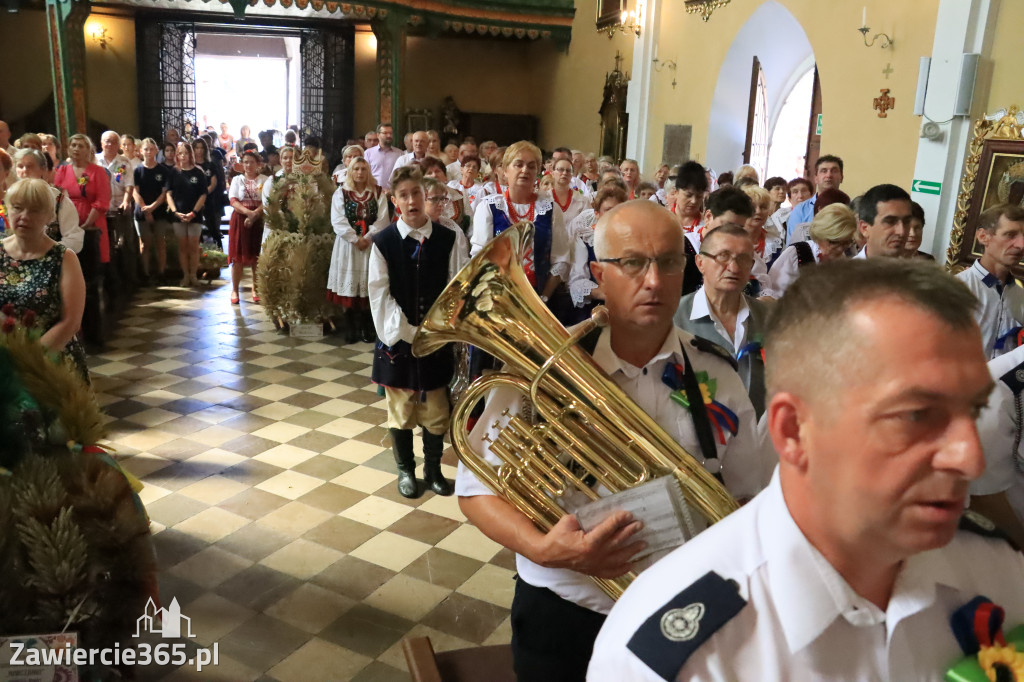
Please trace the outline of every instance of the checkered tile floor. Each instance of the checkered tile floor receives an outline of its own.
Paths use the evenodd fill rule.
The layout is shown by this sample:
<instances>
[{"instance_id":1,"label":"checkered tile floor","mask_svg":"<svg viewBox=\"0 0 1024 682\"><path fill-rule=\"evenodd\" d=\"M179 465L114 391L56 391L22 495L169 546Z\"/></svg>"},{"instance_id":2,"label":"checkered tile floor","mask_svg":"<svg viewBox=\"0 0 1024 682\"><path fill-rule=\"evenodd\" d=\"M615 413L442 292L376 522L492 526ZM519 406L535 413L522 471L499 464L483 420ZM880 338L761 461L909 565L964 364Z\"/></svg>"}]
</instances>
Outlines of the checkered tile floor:
<instances>
[{"instance_id":1,"label":"checkered tile floor","mask_svg":"<svg viewBox=\"0 0 1024 682\"><path fill-rule=\"evenodd\" d=\"M427 494L415 501L400 498L387 436L385 403L369 380L372 349L369 344L344 345L336 336L314 342L294 340L276 331L258 304L229 305L229 287L218 283L192 291L170 287L140 291L104 353L89 357L94 386L109 420L109 440L123 466L145 482L142 498L151 517L164 606L176 596L201 646L219 643L220 664L201 673L182 668L162 677L167 680L388 681L409 679L399 640L408 635L428 635L437 650L507 642L510 636L509 613L513 590L514 557L467 524L454 499ZM449 448L443 461L446 475L454 478L456 458Z\"/></svg>"}]
</instances>

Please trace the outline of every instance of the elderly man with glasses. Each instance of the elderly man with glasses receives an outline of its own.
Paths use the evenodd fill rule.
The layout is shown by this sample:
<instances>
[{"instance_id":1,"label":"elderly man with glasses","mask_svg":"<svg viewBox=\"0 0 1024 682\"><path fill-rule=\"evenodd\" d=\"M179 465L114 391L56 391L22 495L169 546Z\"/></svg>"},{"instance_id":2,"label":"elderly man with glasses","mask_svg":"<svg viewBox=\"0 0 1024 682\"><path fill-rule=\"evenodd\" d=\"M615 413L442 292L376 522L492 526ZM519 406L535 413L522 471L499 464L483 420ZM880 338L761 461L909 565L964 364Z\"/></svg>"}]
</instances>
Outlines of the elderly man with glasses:
<instances>
[{"instance_id":1,"label":"elderly man with glasses","mask_svg":"<svg viewBox=\"0 0 1024 682\"><path fill-rule=\"evenodd\" d=\"M736 359L740 376L758 416L764 412L765 401L764 362L761 350L761 340L768 313L767 304L745 294L744 287L749 280L755 259L753 243L744 228L737 225L726 224L708 233L701 245L701 250L696 257L696 264L703 276L704 285L681 299L674 321L678 327L720 346Z\"/></svg>"},{"instance_id":2,"label":"elderly man with glasses","mask_svg":"<svg viewBox=\"0 0 1024 682\"><path fill-rule=\"evenodd\" d=\"M603 290L610 323L583 337L580 344L611 379L707 470L721 477L730 494L743 501L765 486L771 466L762 460L755 434L755 413L727 352L674 326L673 317L679 302L684 265L683 236L676 220L667 210L649 201L632 201L610 209L598 222L593 240L597 259L590 267ZM512 649L518 680L583 681L596 634L613 603L590 577L614 578L639 568L633 557L644 548L635 536L642 522L622 510L586 531L571 512L546 533L536 528L526 516L487 488L461 463L455 486L462 512L489 538L516 552L518 576L512 608ZM493 465L500 462L487 446L512 415L523 412L519 399L499 390L489 397L484 413L469 438ZM735 417L726 424L716 416L727 412Z\"/></svg>"}]
</instances>

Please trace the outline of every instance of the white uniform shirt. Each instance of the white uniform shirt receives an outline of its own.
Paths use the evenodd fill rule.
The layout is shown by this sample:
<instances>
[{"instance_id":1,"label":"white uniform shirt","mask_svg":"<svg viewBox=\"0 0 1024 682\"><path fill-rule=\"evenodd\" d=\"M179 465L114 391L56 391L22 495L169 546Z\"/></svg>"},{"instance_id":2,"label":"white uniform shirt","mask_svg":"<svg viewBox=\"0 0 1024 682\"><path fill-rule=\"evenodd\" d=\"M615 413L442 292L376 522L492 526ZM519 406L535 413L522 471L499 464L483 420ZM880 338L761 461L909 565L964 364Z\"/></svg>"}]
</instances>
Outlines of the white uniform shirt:
<instances>
[{"instance_id":1,"label":"white uniform shirt","mask_svg":"<svg viewBox=\"0 0 1024 682\"><path fill-rule=\"evenodd\" d=\"M554 203L549 192L540 191L535 202L535 217L553 211L551 222L550 271L550 276L558 276L564 281L568 280L571 264L571 257L569 247L569 236L562 213ZM507 215L508 211L504 196L500 194L493 194L478 200L473 216L470 241L471 254L475 256L494 236L494 225L490 206L494 205ZM513 204L517 215L526 216L530 209L530 204Z\"/></svg>"},{"instance_id":2,"label":"white uniform shirt","mask_svg":"<svg viewBox=\"0 0 1024 682\"><path fill-rule=\"evenodd\" d=\"M1022 448L1024 441L1020 436L1024 423L1018 410L1015 393L1001 378L1014 370L1021 374L1010 379L1019 382L1024 379L1024 346L1020 346L988 362L989 371L996 385L989 397L988 405L979 415L977 426L986 461L986 467L983 475L971 483L970 490L971 495L988 495L1005 492L1018 517L1024 522L1024 452Z\"/></svg>"},{"instance_id":3,"label":"white uniform shirt","mask_svg":"<svg viewBox=\"0 0 1024 682\"><path fill-rule=\"evenodd\" d=\"M1007 334L1024 324L1024 291L1011 276L1004 286L980 264L980 260L976 260L973 265L956 275L975 295L980 304L975 313L975 318L981 328L986 356L992 358L1005 353L1016 345L1015 338L1007 338L1002 348L996 348L997 343Z\"/></svg>"},{"instance_id":4,"label":"white uniform shirt","mask_svg":"<svg viewBox=\"0 0 1024 682\"><path fill-rule=\"evenodd\" d=\"M412 164L427 157L427 153L419 159L417 159L414 152L407 152L398 158L393 166L392 173L399 168Z\"/></svg>"},{"instance_id":5,"label":"white uniform shirt","mask_svg":"<svg viewBox=\"0 0 1024 682\"><path fill-rule=\"evenodd\" d=\"M372 315L378 336L385 345L392 346L401 340L411 344L418 327L409 323L399 304L390 294L390 276L386 260L376 244L372 244L369 262L368 290ZM449 259L449 279L453 278L467 262L466 253L468 249L465 235L460 229L445 227L455 232L455 241ZM400 217L397 221L397 227L402 238L411 237L420 241L430 238L434 225L428 220L422 228L412 228Z\"/></svg>"},{"instance_id":6,"label":"white uniform shirt","mask_svg":"<svg viewBox=\"0 0 1024 682\"><path fill-rule=\"evenodd\" d=\"M108 164L103 153L97 153L96 158L96 163L108 171L111 188L111 200L109 210L113 211L119 209L126 195L134 185L134 172L130 161L121 154L115 155Z\"/></svg>"},{"instance_id":7,"label":"white uniform shirt","mask_svg":"<svg viewBox=\"0 0 1024 682\"><path fill-rule=\"evenodd\" d=\"M773 292L780 298L788 288L800 276L800 267L796 245L794 244L782 251L778 258L772 266L769 274ZM805 242L811 249L815 262L819 262L821 253L817 243L812 240Z\"/></svg>"},{"instance_id":8,"label":"white uniform shirt","mask_svg":"<svg viewBox=\"0 0 1024 682\"><path fill-rule=\"evenodd\" d=\"M706 371L718 381L715 398L736 412L739 426L736 436L726 434L726 445L716 444L721 472L727 489L735 498L745 499L755 495L765 485L767 468L760 459L760 447L756 434L756 415L740 378L724 360L717 356L699 351L690 344L693 335L678 329L668 335L661 349L644 368L635 367L619 359L611 349L611 332L606 328L599 337L593 356L595 361L630 398L692 456L704 463L691 413L670 399L671 390L661 379L667 363L671 362L683 364L682 349L684 345L695 372ZM587 576L567 569L543 567L518 554L515 565L521 578L533 586L548 588L564 599L600 613L608 613L613 601ZM513 415L519 410L518 393L502 392L489 395L484 412L469 437L475 451L482 452L490 463L496 466L501 462L485 445L484 436L495 439L499 431L492 426L497 419L503 428L508 419L501 414L507 407ZM456 481L455 494L464 497L494 494L468 469L460 462Z\"/></svg>"},{"instance_id":9,"label":"white uniform shirt","mask_svg":"<svg viewBox=\"0 0 1024 682\"><path fill-rule=\"evenodd\" d=\"M703 639L673 678L678 681L797 682L847 681L940 682L951 664L963 657L949 624L950 614L981 593L1005 608L1007 629L1024 621L1024 558L1006 543L959 531L947 547L914 555L903 564L886 612L858 595L802 533L788 511L777 475L756 499L660 561L643 573L617 602L596 641L587 677L588 682L660 682L664 680L627 647L646 620L680 593L682 603L714 605L705 594L680 592L711 571L736 583L745 605L706 639L698 627L692 636ZM643 640L659 653L676 645L656 630ZM715 614L709 611L701 617L712 621Z\"/></svg>"},{"instance_id":10,"label":"white uniform shirt","mask_svg":"<svg viewBox=\"0 0 1024 682\"><path fill-rule=\"evenodd\" d=\"M705 317L710 317L716 330L722 337L731 341L733 345L730 349L735 356L747 343L746 323L749 317L750 311L745 299L741 294L740 299L740 308L737 313L734 334L730 335L726 329L711 310L707 299L705 287L701 286L695 293L690 318L692 320L698 320Z\"/></svg>"}]
</instances>

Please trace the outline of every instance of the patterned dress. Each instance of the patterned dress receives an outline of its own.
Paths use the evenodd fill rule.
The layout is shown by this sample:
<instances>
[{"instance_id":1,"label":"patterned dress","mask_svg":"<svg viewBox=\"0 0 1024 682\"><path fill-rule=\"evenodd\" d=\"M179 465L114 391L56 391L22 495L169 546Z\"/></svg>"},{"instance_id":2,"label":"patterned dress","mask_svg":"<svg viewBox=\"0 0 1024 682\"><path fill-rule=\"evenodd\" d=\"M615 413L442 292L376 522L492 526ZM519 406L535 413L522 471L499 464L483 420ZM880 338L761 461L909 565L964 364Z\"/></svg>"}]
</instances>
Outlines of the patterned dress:
<instances>
[{"instance_id":1,"label":"patterned dress","mask_svg":"<svg viewBox=\"0 0 1024 682\"><path fill-rule=\"evenodd\" d=\"M343 188L337 189L332 199L331 221L336 235L333 250L327 288L328 299L345 307L365 307L366 301L357 301L368 297L369 248L360 251L355 244L361 236L369 238L389 225L386 197L379 188L367 189L360 193Z\"/></svg>"},{"instance_id":2,"label":"patterned dress","mask_svg":"<svg viewBox=\"0 0 1024 682\"><path fill-rule=\"evenodd\" d=\"M244 223L246 218L239 210L232 213L229 225L229 247L228 262L248 266L255 265L259 256L263 237L263 215L261 211L249 226ZM228 198L238 200L244 208L251 210L262 207L262 190L267 178L261 175L254 179L246 178L243 174L233 177Z\"/></svg>"},{"instance_id":3,"label":"patterned dress","mask_svg":"<svg viewBox=\"0 0 1024 682\"><path fill-rule=\"evenodd\" d=\"M35 327L46 332L63 318L63 304L60 285L63 260L66 247L57 243L41 258L30 260L16 260L10 257L0 241L0 307L10 304L14 307L13 317L21 319L28 310L36 314ZM83 378L88 382L89 378L84 349L77 337L68 342L61 354L71 359Z\"/></svg>"}]
</instances>

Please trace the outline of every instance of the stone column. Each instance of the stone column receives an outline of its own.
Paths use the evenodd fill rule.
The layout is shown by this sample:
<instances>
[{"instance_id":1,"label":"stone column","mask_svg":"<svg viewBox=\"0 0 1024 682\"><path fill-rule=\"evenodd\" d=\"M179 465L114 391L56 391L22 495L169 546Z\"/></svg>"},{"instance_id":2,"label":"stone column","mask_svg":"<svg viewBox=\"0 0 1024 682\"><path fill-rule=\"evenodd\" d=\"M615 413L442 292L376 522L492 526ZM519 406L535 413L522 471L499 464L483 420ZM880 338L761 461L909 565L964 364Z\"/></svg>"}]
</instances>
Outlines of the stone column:
<instances>
[{"instance_id":1,"label":"stone column","mask_svg":"<svg viewBox=\"0 0 1024 682\"><path fill-rule=\"evenodd\" d=\"M57 134L62 144L66 144L67 138L73 133L86 132L85 57L84 25L89 13L88 3L84 0L47 0L45 5L50 52L52 82L54 91Z\"/></svg>"}]
</instances>

